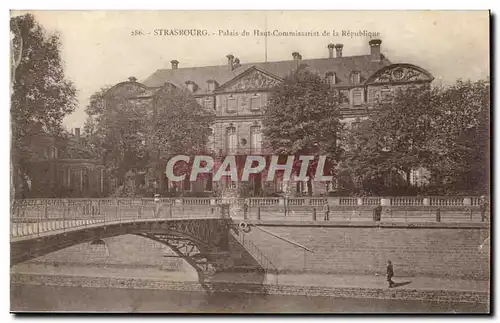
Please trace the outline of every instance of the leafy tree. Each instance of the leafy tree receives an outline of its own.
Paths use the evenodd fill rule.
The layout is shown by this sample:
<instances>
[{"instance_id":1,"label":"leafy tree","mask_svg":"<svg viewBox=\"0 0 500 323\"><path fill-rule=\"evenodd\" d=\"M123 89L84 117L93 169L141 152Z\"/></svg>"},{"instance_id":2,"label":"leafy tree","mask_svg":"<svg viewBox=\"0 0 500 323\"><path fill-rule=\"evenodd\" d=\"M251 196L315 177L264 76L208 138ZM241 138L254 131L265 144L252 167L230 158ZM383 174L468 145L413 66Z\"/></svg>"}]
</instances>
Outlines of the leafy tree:
<instances>
[{"instance_id":1,"label":"leafy tree","mask_svg":"<svg viewBox=\"0 0 500 323\"><path fill-rule=\"evenodd\" d=\"M88 119L86 126L86 131L89 131L89 142L93 150L107 167L109 172L118 180L118 184L122 184L128 172L141 170L145 168L148 162L149 157L146 143L151 119L146 102L138 102L124 98L117 98L113 97L107 99L106 110L94 118L90 119L95 123L91 124ZM94 132L91 132L91 126L95 128Z\"/></svg>"},{"instance_id":2,"label":"leafy tree","mask_svg":"<svg viewBox=\"0 0 500 323\"><path fill-rule=\"evenodd\" d=\"M105 132L103 118L106 111L105 96L111 87L107 86L102 88L90 96L89 102L85 109L87 117L84 127L84 131L88 146L95 158L103 159L103 149Z\"/></svg>"},{"instance_id":3,"label":"leafy tree","mask_svg":"<svg viewBox=\"0 0 500 323\"><path fill-rule=\"evenodd\" d=\"M207 153L206 146L207 148L208 138L211 133L210 127L213 123L213 114L203 109L196 101L190 92L170 86L159 89L155 94L152 103L155 115L152 130L150 136L151 149L156 153L155 159L168 158L177 154L193 155L203 153Z\"/></svg>"},{"instance_id":4,"label":"leafy tree","mask_svg":"<svg viewBox=\"0 0 500 323\"><path fill-rule=\"evenodd\" d=\"M264 113L263 121L265 138L273 153L285 155L326 155L330 166L333 166L340 156L341 151L338 139L341 131L339 98L339 94L326 83L324 79L302 67L285 78L281 84L271 91L270 98ZM308 193L312 194L311 179L316 164L312 162L309 172ZM301 163L295 163L295 173L299 168Z\"/></svg>"},{"instance_id":5,"label":"leafy tree","mask_svg":"<svg viewBox=\"0 0 500 323\"><path fill-rule=\"evenodd\" d=\"M348 148L345 166L362 188L362 193L388 194L399 193L415 193L416 189L410 187L410 170L422 167L430 171L430 185L424 189L426 193L439 194L449 194L453 193L474 194L488 191L489 165L489 117L490 111L489 86L485 81L472 82L459 80L454 85L430 89L426 87L412 88L403 88L397 91L392 101L378 104L371 115L356 129L351 130L346 140Z\"/></svg>"},{"instance_id":6,"label":"leafy tree","mask_svg":"<svg viewBox=\"0 0 500 323\"><path fill-rule=\"evenodd\" d=\"M119 185L124 183L130 171L152 169L156 172L156 176L160 177L165 170L162 166L173 156L179 154L192 155L206 153L205 149L210 131L210 126L213 120L212 115L208 113L200 106L189 92L173 87L166 87L157 90L150 101L129 99L126 94L120 92L114 93L109 93L108 88L104 88L92 95L86 111L89 116L86 123L85 130L89 138L94 151L103 161L118 180ZM184 173L190 165L177 162L175 171Z\"/></svg>"},{"instance_id":7,"label":"leafy tree","mask_svg":"<svg viewBox=\"0 0 500 323\"><path fill-rule=\"evenodd\" d=\"M157 167L165 164L171 157L181 154L190 156L211 154L207 150L208 139L211 132L210 126L214 123L214 115L199 105L189 91L180 89L172 86L167 86L158 90L154 95L152 104L155 116L153 121L148 143L151 158L150 165L152 168L157 170L157 176L161 176L165 169ZM177 163L173 173L190 175L192 164L182 163ZM192 163L195 158L191 158ZM199 176L200 179L205 176Z\"/></svg>"},{"instance_id":8,"label":"leafy tree","mask_svg":"<svg viewBox=\"0 0 500 323\"><path fill-rule=\"evenodd\" d=\"M60 53L61 42L58 33L48 34L30 13L22 16L12 17L10 21L12 32L18 30L22 51L19 64L13 73L13 83L11 99L11 105L12 161L15 178L14 182L18 183L23 180L24 176L31 167L34 155L32 140L42 131L54 137L63 137L62 121L65 116L74 111L76 104L76 90L72 82L65 77L64 66Z\"/></svg>"},{"instance_id":9,"label":"leafy tree","mask_svg":"<svg viewBox=\"0 0 500 323\"><path fill-rule=\"evenodd\" d=\"M377 103L366 120L362 121L358 128L352 129L347 140L349 149L346 155L346 162L344 166L349 169L358 183L364 188L364 192L381 194L388 186L395 186L407 190L410 186L410 175L412 170L421 167L429 167L432 163L432 150L428 143L434 135L434 121L436 116L435 106L432 101L432 90L425 86L418 87L405 87L397 89L391 101Z\"/></svg>"},{"instance_id":10,"label":"leafy tree","mask_svg":"<svg viewBox=\"0 0 500 323\"><path fill-rule=\"evenodd\" d=\"M441 89L434 102L438 107L438 113L435 123L436 133L431 139L434 161L432 169L434 185L444 189L440 193L457 192L468 194L488 193L489 179L489 166L490 118L490 92L489 83L482 81L475 82L458 80L455 84Z\"/></svg>"}]
</instances>

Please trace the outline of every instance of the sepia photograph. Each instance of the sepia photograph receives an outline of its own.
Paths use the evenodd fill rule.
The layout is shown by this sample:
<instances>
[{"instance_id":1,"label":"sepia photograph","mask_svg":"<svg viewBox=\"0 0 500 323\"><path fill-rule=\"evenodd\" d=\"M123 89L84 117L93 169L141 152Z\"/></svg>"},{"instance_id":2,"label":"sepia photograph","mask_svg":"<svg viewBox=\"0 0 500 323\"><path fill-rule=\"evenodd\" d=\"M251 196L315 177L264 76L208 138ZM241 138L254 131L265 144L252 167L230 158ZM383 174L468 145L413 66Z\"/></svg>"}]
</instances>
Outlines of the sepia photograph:
<instances>
[{"instance_id":1,"label":"sepia photograph","mask_svg":"<svg viewBox=\"0 0 500 323\"><path fill-rule=\"evenodd\" d=\"M465 11L169 11L163 10L99 11L10 11L10 268L10 313L191 313L444 314L491 314L491 168L490 11Z\"/></svg>"}]
</instances>

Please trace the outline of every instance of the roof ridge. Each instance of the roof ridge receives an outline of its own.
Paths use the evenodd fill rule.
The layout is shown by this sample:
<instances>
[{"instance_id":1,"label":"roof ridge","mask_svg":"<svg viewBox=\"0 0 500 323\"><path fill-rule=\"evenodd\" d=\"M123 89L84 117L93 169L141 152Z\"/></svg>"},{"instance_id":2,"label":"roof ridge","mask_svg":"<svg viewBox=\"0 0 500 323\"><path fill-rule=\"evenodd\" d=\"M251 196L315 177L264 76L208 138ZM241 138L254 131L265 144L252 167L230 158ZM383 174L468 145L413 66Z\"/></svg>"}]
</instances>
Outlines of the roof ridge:
<instances>
[{"instance_id":1,"label":"roof ridge","mask_svg":"<svg viewBox=\"0 0 500 323\"><path fill-rule=\"evenodd\" d=\"M352 58L356 58L370 56L370 54L366 54L362 55L357 55L337 57L329 58L330 57L315 58L305 59L301 59L301 61L306 61L321 60L325 59L326 60L347 59ZM293 58L288 60L273 61L261 62L256 62L242 63L238 68L242 67L255 65L258 64L271 64L287 62L294 62ZM176 70L183 70L195 68L197 69L204 68L210 68L227 67L227 64L222 64L220 65L199 66L195 66L185 67L175 69ZM168 71L175 70L171 68L164 68L162 69L157 69L156 72L160 71L164 71L166 70ZM387 59L384 55L383 58Z\"/></svg>"}]
</instances>

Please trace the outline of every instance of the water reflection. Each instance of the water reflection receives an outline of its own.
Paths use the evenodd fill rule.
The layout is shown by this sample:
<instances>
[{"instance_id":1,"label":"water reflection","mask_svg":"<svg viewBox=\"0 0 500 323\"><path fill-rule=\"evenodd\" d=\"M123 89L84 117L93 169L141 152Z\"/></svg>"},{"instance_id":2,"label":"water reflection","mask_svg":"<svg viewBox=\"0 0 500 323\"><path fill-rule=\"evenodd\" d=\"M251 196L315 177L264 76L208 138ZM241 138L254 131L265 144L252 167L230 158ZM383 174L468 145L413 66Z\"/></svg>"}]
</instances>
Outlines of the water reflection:
<instances>
[{"instance_id":1,"label":"water reflection","mask_svg":"<svg viewBox=\"0 0 500 323\"><path fill-rule=\"evenodd\" d=\"M29 286L13 285L11 289L11 310L16 311L84 311L145 312L226 313L382 313L395 313L401 312L410 313L485 313L488 309L486 304L454 303L419 301L356 299L347 299L327 297L289 296L225 293L217 293L177 292L158 290L139 290L71 287Z\"/></svg>"}]
</instances>

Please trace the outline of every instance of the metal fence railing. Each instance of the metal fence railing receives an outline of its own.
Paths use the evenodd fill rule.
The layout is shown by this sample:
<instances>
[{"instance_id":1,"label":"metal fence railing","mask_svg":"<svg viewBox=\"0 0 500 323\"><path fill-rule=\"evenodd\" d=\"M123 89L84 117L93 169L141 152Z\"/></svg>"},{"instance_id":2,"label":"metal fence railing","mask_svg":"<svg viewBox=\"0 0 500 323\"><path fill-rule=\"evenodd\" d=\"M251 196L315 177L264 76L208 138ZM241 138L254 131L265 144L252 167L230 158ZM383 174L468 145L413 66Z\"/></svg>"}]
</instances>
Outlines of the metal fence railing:
<instances>
[{"instance_id":1,"label":"metal fence railing","mask_svg":"<svg viewBox=\"0 0 500 323\"><path fill-rule=\"evenodd\" d=\"M221 218L223 215L220 208L203 207L181 204L170 203L170 201L158 202L147 200L115 200L111 204L112 200L69 200L15 201L11 204L10 233L12 238L17 238L29 236L38 236L52 232L64 232L84 227L97 226L105 224L120 223L149 220L154 221L161 219L217 218Z\"/></svg>"},{"instance_id":2,"label":"metal fence railing","mask_svg":"<svg viewBox=\"0 0 500 323\"><path fill-rule=\"evenodd\" d=\"M222 208L227 205L225 216L257 220L318 221L344 220L349 221L364 221L373 219L375 208L381 208L381 221L404 222L456 222L487 221L489 217L489 209L485 211L481 206L478 198L437 197L425 198L408 198L402 197L392 198L382 206L383 198L367 197L364 198L340 198L332 202L331 198L234 198L230 199L210 198L163 198L159 200L147 199L37 199L13 200L11 206L11 236L18 237L35 234L99 224L105 222L142 220L163 217L177 218L208 217L214 218L222 216ZM328 200L328 207L324 206Z\"/></svg>"},{"instance_id":3,"label":"metal fence railing","mask_svg":"<svg viewBox=\"0 0 500 323\"><path fill-rule=\"evenodd\" d=\"M269 258L256 246L250 238L245 238L245 233L240 231L239 234L234 235L240 243L247 251L259 264L263 269L266 274L275 274L275 283L278 283L279 270Z\"/></svg>"}]
</instances>

